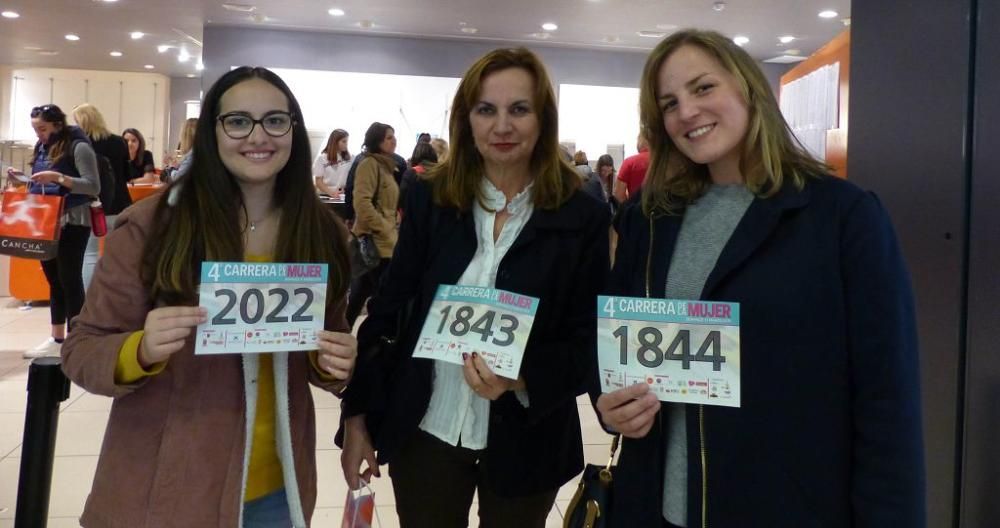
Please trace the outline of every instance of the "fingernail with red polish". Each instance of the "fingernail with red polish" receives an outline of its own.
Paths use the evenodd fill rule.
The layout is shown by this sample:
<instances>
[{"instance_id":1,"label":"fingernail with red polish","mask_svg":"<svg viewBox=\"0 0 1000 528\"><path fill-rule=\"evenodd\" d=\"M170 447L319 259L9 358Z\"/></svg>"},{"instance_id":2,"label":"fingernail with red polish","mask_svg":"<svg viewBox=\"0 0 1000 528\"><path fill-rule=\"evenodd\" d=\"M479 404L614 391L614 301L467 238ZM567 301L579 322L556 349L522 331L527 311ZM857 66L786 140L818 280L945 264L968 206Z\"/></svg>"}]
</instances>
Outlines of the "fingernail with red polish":
<instances>
[{"instance_id":1,"label":"fingernail with red polish","mask_svg":"<svg viewBox=\"0 0 1000 528\"><path fill-rule=\"evenodd\" d=\"M469 356L468 353L462 353L463 360L467 360Z\"/></svg>"},{"instance_id":2,"label":"fingernail with red polish","mask_svg":"<svg viewBox=\"0 0 1000 528\"><path fill-rule=\"evenodd\" d=\"M474 358L478 357L478 355L475 351L474 353L473 351L472 356Z\"/></svg>"}]
</instances>

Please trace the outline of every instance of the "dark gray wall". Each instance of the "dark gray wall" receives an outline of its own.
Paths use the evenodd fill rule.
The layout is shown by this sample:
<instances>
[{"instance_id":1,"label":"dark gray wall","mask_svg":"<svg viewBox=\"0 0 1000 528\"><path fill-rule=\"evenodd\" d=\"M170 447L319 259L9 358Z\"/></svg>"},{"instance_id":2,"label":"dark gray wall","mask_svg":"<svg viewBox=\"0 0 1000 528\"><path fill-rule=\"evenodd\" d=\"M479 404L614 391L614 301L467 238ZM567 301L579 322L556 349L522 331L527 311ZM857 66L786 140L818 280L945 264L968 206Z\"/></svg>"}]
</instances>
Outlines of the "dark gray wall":
<instances>
[{"instance_id":1,"label":"dark gray wall","mask_svg":"<svg viewBox=\"0 0 1000 528\"><path fill-rule=\"evenodd\" d=\"M773 91L776 98L780 95L780 77L795 66L795 64L758 63L765 75Z\"/></svg>"},{"instance_id":2,"label":"dark gray wall","mask_svg":"<svg viewBox=\"0 0 1000 528\"><path fill-rule=\"evenodd\" d=\"M193 79L182 77L170 77L170 117L169 140L165 145L166 150L172 152L176 147L179 141L179 137L186 117L186 108L185 101L192 100L200 100L201 79Z\"/></svg>"},{"instance_id":3,"label":"dark gray wall","mask_svg":"<svg viewBox=\"0 0 1000 528\"><path fill-rule=\"evenodd\" d=\"M1000 484L1000 356L996 351L1000 338L1000 151L997 147L1000 136L1000 75L1000 35L995 30L1000 24L1000 2L980 0L978 6L974 109L969 252L969 292L966 402L964 436L966 449L962 466L961 509L963 528L1000 526L1000 502L995 495Z\"/></svg>"},{"instance_id":4,"label":"dark gray wall","mask_svg":"<svg viewBox=\"0 0 1000 528\"><path fill-rule=\"evenodd\" d=\"M972 6L975 0L911 0L903 10L894 2L852 1L852 42L849 155L849 179L878 193L892 216L911 272L916 299L920 342L928 491L928 527L941 528L955 526L956 478L962 444L960 434L965 351L966 240L968 183L969 84ZM969 521L965 526L998 526Z\"/></svg>"},{"instance_id":5,"label":"dark gray wall","mask_svg":"<svg viewBox=\"0 0 1000 528\"><path fill-rule=\"evenodd\" d=\"M206 68L203 72L203 85L207 87L231 67L246 64L285 68L448 77L460 77L477 58L488 51L512 43L386 37L313 32L206 26L204 30L203 60ZM551 46L528 46L542 57L556 86L561 83L592 84L610 86L637 87L646 53L571 49Z\"/></svg>"}]
</instances>

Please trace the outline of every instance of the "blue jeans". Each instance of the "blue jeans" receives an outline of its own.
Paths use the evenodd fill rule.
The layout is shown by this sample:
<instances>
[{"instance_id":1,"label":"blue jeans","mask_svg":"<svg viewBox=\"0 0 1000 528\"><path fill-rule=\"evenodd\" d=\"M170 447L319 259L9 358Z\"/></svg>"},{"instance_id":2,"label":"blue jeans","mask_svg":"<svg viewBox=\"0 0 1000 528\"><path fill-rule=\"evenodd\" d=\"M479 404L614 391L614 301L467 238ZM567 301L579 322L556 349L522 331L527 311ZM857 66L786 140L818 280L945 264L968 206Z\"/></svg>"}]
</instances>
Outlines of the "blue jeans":
<instances>
[{"instance_id":1,"label":"blue jeans","mask_svg":"<svg viewBox=\"0 0 1000 528\"><path fill-rule=\"evenodd\" d=\"M283 488L270 494L243 504L243 528L290 528L292 524L290 517L285 490Z\"/></svg>"}]
</instances>

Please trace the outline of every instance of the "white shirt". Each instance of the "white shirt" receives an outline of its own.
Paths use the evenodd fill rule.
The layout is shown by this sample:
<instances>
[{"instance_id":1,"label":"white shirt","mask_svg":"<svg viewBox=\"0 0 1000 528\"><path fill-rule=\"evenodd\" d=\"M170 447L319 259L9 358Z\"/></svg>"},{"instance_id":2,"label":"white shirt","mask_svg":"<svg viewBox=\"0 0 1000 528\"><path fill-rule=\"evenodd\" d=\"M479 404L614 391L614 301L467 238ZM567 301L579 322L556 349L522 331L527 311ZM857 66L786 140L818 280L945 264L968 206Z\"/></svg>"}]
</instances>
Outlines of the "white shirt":
<instances>
[{"instance_id":1,"label":"white shirt","mask_svg":"<svg viewBox=\"0 0 1000 528\"><path fill-rule=\"evenodd\" d=\"M486 448L489 422L490 401L475 394L465 381L462 366L436 361L431 399L419 428L451 445L479 450ZM496 214L485 209L476 200L473 210L473 214L478 243L476 252L457 284L495 288L499 265L533 213L532 182L507 205L506 196L484 177L481 184L487 207L499 212L506 206L510 216L506 221L495 244L493 238ZM527 394L523 391L514 391L522 405L528 406Z\"/></svg>"},{"instance_id":2,"label":"white shirt","mask_svg":"<svg viewBox=\"0 0 1000 528\"><path fill-rule=\"evenodd\" d=\"M338 158L336 162L332 164L329 162L325 152L320 152L317 156L312 167L312 173L314 178L321 178L324 183L333 189L340 189L345 186L349 170L353 162L353 158L346 160L342 160Z\"/></svg>"}]
</instances>

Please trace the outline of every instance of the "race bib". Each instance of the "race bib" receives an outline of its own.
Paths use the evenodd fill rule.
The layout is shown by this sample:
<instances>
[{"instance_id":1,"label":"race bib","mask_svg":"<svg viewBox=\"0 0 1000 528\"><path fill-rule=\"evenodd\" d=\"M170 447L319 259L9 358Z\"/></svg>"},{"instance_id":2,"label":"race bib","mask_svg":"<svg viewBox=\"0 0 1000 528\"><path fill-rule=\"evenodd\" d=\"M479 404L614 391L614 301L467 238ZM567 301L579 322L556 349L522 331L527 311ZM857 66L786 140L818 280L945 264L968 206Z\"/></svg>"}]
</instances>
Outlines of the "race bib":
<instances>
[{"instance_id":1,"label":"race bib","mask_svg":"<svg viewBox=\"0 0 1000 528\"><path fill-rule=\"evenodd\" d=\"M317 349L317 332L323 329L326 299L328 264L299 264L243 262L203 262L199 290L199 305L208 310L208 321L197 327L195 354L257 353L287 351L307 351Z\"/></svg>"},{"instance_id":2,"label":"race bib","mask_svg":"<svg viewBox=\"0 0 1000 528\"><path fill-rule=\"evenodd\" d=\"M646 383L661 401L740 407L740 356L739 303L598 296L598 355L602 392L609 392L638 383Z\"/></svg>"},{"instance_id":3,"label":"race bib","mask_svg":"<svg viewBox=\"0 0 1000 528\"><path fill-rule=\"evenodd\" d=\"M439 285L416 346L413 357L434 359L463 366L462 354L479 353L495 375L517 380L526 344L534 319L538 303L537 298L492 288L469 286Z\"/></svg>"}]
</instances>

